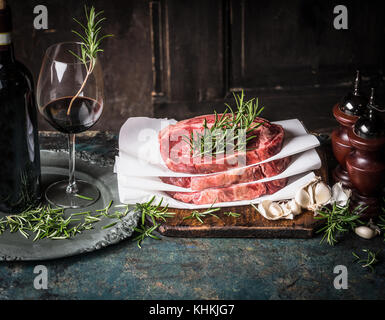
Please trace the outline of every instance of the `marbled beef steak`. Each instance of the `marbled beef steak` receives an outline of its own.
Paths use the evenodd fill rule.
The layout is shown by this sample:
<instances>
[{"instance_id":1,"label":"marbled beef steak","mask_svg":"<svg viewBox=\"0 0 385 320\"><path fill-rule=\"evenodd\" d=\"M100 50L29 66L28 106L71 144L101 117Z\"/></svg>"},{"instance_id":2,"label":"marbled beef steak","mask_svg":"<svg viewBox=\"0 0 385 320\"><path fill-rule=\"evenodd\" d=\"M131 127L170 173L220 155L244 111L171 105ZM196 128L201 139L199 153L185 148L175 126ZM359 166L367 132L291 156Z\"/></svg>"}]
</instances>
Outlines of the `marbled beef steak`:
<instances>
[{"instance_id":1,"label":"marbled beef steak","mask_svg":"<svg viewBox=\"0 0 385 320\"><path fill-rule=\"evenodd\" d=\"M261 196L275 193L287 185L288 178L284 178L262 183L257 183L235 184L228 187L216 188L211 188L195 192L166 192L172 197L177 200L187 203L198 204L196 205L205 204L209 204L245 200L251 200Z\"/></svg>"},{"instance_id":2,"label":"marbled beef steak","mask_svg":"<svg viewBox=\"0 0 385 320\"><path fill-rule=\"evenodd\" d=\"M205 115L185 120L169 126L160 131L159 136L160 151L163 159L168 168L173 171L196 174L203 174L216 173L208 176L184 177L161 177L163 182L191 189L195 192L167 192L172 198L186 203L199 204L207 204L254 199L263 195L272 194L286 186L288 179L280 179L263 183L255 183L256 180L274 176L284 171L290 162L290 157L285 158L241 169L240 165L252 165L267 159L276 154L281 150L284 138L284 129L279 125L273 124L262 118L255 118L254 123L263 123L249 134L255 138L248 141L245 152L235 152L231 154L226 154L219 157L205 156L193 156L189 143L185 141L184 137L188 137L193 132L202 132L205 118L210 128L215 121L215 115Z\"/></svg>"},{"instance_id":3,"label":"marbled beef steak","mask_svg":"<svg viewBox=\"0 0 385 320\"><path fill-rule=\"evenodd\" d=\"M284 138L284 131L281 125L273 124L262 118L256 118L254 122L263 124L254 130L251 134L254 138L247 143L246 152L235 152L229 155L225 155L221 157L204 156L192 156L190 145L182 137L189 136L193 131L198 132L203 132L203 120L206 119L209 128L215 121L215 115L205 115L181 121L174 125L170 125L160 131L159 135L160 153L167 167L172 171L196 174L202 174L223 172L233 168L239 167L239 164L249 165L257 163L266 159L278 153L281 149Z\"/></svg>"},{"instance_id":4,"label":"marbled beef steak","mask_svg":"<svg viewBox=\"0 0 385 320\"><path fill-rule=\"evenodd\" d=\"M272 177L281 173L288 167L291 157L286 157L284 158L246 168L238 168L208 176L178 177L160 177L163 182L185 188L190 188L194 191L200 191L208 188L223 187L227 187L233 185L233 184L244 183L255 181L268 177Z\"/></svg>"}]
</instances>

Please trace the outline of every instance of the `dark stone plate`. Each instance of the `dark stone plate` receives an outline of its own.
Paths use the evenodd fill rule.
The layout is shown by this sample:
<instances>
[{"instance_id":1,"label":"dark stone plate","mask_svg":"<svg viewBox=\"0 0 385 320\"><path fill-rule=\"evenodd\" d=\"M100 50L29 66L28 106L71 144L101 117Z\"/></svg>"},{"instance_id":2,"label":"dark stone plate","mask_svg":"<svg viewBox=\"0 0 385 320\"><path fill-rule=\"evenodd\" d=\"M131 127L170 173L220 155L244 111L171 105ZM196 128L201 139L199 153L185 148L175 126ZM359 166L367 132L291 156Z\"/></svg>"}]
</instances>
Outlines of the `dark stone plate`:
<instances>
[{"instance_id":1,"label":"dark stone plate","mask_svg":"<svg viewBox=\"0 0 385 320\"><path fill-rule=\"evenodd\" d=\"M33 242L33 235L28 239L24 238L20 233L11 233L7 231L0 235L0 260L41 260L52 259L74 255L99 249L108 245L114 244L131 236L134 228L137 224L139 213L131 210L126 216L113 227L105 229L101 227L116 221L105 217L100 222L96 223L94 229L84 231L71 239L59 240L44 239ZM85 180L95 184L101 192L101 196L97 202L88 208L66 210L66 216L72 212L76 212L100 209L105 208L112 199L114 205L119 204L117 181L116 177L111 166L99 165L94 161L90 162L84 160L76 159L76 178ZM61 151L41 151L42 178L43 188L52 182L67 178L68 172L68 153ZM0 217L5 216L1 212Z\"/></svg>"}]
</instances>

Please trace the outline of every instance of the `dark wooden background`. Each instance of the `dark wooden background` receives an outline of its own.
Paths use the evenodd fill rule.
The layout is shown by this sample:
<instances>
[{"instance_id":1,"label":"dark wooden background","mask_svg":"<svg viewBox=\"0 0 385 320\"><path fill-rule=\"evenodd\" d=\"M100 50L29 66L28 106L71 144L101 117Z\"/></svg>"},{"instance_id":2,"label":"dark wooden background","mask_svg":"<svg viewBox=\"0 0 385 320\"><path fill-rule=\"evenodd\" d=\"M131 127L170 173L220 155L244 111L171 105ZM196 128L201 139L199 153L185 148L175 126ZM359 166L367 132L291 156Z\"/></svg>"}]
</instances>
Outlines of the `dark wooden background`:
<instances>
[{"instance_id":1,"label":"dark wooden background","mask_svg":"<svg viewBox=\"0 0 385 320\"><path fill-rule=\"evenodd\" d=\"M37 79L44 51L50 45L57 42L76 40L70 29L77 27L71 17L83 18L83 3L94 4L97 10L104 10L108 20L105 24L104 32L115 34L114 38L105 40L102 61L104 70L106 102L103 116L95 129L117 131L128 116L142 116L173 117L179 119L223 109L223 100L231 100L231 93L245 88L249 98L257 96L265 107L264 116L271 120L299 118L311 129L327 128L335 125L331 113L332 106L348 92L356 68L360 68L364 76L365 91L371 86L378 88L379 102L384 102L385 13L383 1L276 0L266 1L238 0L197 0L193 1L171 0L109 0L82 1L76 0L10 0L14 21L14 40L17 58L27 65ZM333 7L339 3L348 7L348 30L334 30L333 25ZM48 7L48 30L34 30L33 25L33 8L40 3ZM40 119L40 129L52 129L44 121Z\"/></svg>"}]
</instances>

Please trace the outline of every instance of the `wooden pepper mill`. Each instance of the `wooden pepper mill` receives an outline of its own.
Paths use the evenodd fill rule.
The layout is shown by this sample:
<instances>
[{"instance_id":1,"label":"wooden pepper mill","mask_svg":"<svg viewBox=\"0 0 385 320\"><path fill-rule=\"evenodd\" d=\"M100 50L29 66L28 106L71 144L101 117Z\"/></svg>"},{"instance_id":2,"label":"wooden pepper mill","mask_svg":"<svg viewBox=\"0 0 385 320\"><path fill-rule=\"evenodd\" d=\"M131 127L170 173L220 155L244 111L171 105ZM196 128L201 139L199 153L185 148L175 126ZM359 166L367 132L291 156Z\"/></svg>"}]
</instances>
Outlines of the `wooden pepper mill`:
<instances>
[{"instance_id":1,"label":"wooden pepper mill","mask_svg":"<svg viewBox=\"0 0 385 320\"><path fill-rule=\"evenodd\" d=\"M351 131L353 126L361 115L364 113L367 100L360 92L360 84L361 80L359 71L357 71L354 83L354 88L353 92L348 94L343 100L342 103L337 103L333 109L333 115L339 123L341 125L333 131L331 139L332 143L333 153L339 164L333 172L333 178L335 182L342 182L343 185L348 188L352 188L353 186L350 180L346 167L346 156L353 150L348 136L348 132Z\"/></svg>"},{"instance_id":2,"label":"wooden pepper mill","mask_svg":"<svg viewBox=\"0 0 385 320\"><path fill-rule=\"evenodd\" d=\"M352 207L356 207L358 204L368 208L362 214L362 219L376 218L381 212L381 206L382 188L385 182L385 159L384 155L385 139L384 123L381 117L376 113L380 110L374 105L374 89L372 89L370 100L367 109L367 113L359 118L354 125L354 130L349 130L348 134L351 144L354 149L346 158L346 166L351 182L354 187L351 200Z\"/></svg>"}]
</instances>

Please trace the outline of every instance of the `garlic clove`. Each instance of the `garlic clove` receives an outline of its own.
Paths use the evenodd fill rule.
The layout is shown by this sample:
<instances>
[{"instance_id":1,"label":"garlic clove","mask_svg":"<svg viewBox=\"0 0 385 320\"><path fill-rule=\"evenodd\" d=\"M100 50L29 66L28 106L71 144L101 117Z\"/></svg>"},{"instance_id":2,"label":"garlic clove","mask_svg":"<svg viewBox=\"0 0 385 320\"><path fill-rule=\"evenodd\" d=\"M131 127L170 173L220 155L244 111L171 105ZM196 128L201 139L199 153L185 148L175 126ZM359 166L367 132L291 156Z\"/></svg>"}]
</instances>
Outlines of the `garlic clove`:
<instances>
[{"instance_id":1,"label":"garlic clove","mask_svg":"<svg viewBox=\"0 0 385 320\"><path fill-rule=\"evenodd\" d=\"M354 231L355 231L356 234L362 238L366 239L370 239L374 238L377 234L378 233L374 230L366 226L358 226L360 227L356 227Z\"/></svg>"},{"instance_id":2,"label":"garlic clove","mask_svg":"<svg viewBox=\"0 0 385 320\"><path fill-rule=\"evenodd\" d=\"M287 203L288 208L289 207L292 214L297 215L301 213L302 211L302 209L300 205L293 199L291 200Z\"/></svg>"},{"instance_id":3,"label":"garlic clove","mask_svg":"<svg viewBox=\"0 0 385 320\"><path fill-rule=\"evenodd\" d=\"M322 182L317 183L314 189L314 193L315 203L318 205L322 205L326 204L331 200L332 196L332 194L330 188L325 183L321 181Z\"/></svg>"},{"instance_id":4,"label":"garlic clove","mask_svg":"<svg viewBox=\"0 0 385 320\"><path fill-rule=\"evenodd\" d=\"M300 206L303 208L307 208L310 204L311 203L309 194L308 193L303 187L296 192L295 198L295 202Z\"/></svg>"},{"instance_id":5,"label":"garlic clove","mask_svg":"<svg viewBox=\"0 0 385 320\"><path fill-rule=\"evenodd\" d=\"M307 188L307 191L309 195L310 200L310 204L314 204L315 203L314 192L314 184L310 184Z\"/></svg>"},{"instance_id":6,"label":"garlic clove","mask_svg":"<svg viewBox=\"0 0 385 320\"><path fill-rule=\"evenodd\" d=\"M278 203L274 202L272 202L269 207L268 209L268 213L271 218L277 218L281 217L284 213L283 209L281 207Z\"/></svg>"},{"instance_id":7,"label":"garlic clove","mask_svg":"<svg viewBox=\"0 0 385 320\"><path fill-rule=\"evenodd\" d=\"M334 184L332 188L332 198L338 205L345 206L350 197L352 192L351 189L345 188L344 189L341 182L337 182L339 183Z\"/></svg>"}]
</instances>

